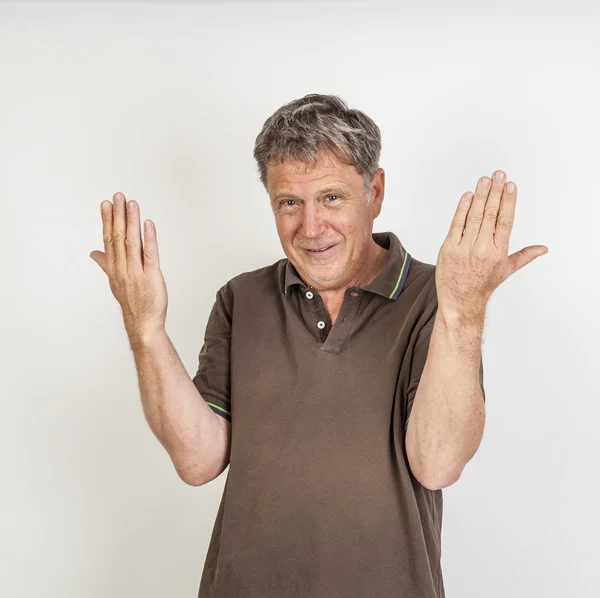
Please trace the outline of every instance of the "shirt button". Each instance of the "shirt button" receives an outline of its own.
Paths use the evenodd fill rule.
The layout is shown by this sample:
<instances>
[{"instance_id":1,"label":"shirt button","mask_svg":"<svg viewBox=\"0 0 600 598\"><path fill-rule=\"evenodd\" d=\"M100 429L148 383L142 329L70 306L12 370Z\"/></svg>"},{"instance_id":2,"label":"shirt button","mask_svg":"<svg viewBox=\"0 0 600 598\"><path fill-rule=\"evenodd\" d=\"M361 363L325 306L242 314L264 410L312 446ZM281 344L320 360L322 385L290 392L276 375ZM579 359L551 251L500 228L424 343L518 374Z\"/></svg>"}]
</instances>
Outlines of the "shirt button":
<instances>
[{"instance_id":1,"label":"shirt button","mask_svg":"<svg viewBox=\"0 0 600 598\"><path fill-rule=\"evenodd\" d=\"M323 329L325 327L325 323L324 321L320 321L317 323L317 327L320 329Z\"/></svg>"},{"instance_id":2,"label":"shirt button","mask_svg":"<svg viewBox=\"0 0 600 598\"><path fill-rule=\"evenodd\" d=\"M313 297L313 293L311 291L307 291L309 292L306 292L306 296L308 299L312 299Z\"/></svg>"}]
</instances>

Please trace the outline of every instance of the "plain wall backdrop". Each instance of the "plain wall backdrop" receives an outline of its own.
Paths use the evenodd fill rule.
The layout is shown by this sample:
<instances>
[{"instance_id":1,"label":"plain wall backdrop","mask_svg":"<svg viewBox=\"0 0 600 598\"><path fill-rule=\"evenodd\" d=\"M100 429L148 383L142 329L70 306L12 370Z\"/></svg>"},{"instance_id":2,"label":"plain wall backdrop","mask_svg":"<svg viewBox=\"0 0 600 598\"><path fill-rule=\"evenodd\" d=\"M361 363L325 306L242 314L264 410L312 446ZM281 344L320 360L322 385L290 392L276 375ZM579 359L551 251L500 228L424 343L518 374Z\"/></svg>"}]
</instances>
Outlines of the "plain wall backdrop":
<instances>
[{"instance_id":1,"label":"plain wall backdrop","mask_svg":"<svg viewBox=\"0 0 600 598\"><path fill-rule=\"evenodd\" d=\"M599 597L598 432L599 247L600 19L592 3L502 3L497 9L476 3L432 3L420 11L411 4L375 2L317 3L37 3L0 4L0 142L1 392L0 595L5 598L195 597L226 473L197 489L182 482L143 416L135 367L119 308L103 272L88 254L103 247L100 203L119 191L140 203L142 218L154 220L169 298L166 329L191 377L195 374L206 322L218 288L235 275L285 258L251 151L264 121L281 105L309 93L335 93L373 118L382 130L386 196L374 231L394 230L413 257L434 264L462 193L474 190L478 178L501 168L519 187L510 254L528 245L545 244L550 251L501 284L488 304L483 348L487 417L483 443L457 483L444 490L442 566L448 598Z\"/></svg>"}]
</instances>

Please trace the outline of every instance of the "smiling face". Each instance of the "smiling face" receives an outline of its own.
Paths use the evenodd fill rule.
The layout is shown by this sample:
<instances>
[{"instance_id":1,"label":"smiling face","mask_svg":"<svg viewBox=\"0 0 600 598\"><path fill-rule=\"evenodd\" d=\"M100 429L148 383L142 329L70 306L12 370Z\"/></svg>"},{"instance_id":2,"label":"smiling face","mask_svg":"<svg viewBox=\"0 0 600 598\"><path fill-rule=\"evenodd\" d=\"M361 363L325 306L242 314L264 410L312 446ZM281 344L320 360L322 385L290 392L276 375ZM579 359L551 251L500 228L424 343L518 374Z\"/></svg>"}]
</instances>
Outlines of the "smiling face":
<instances>
[{"instance_id":1,"label":"smiling face","mask_svg":"<svg viewBox=\"0 0 600 598\"><path fill-rule=\"evenodd\" d=\"M356 172L355 168L340 161L331 153L319 152L315 169L301 162L290 161L268 166L267 185L279 237L285 254L305 282L319 291L341 291L351 286L360 286L369 276L373 262L380 249L372 238L373 220L380 214L384 191L384 169L378 169L370 186L372 200L368 204L363 177Z\"/></svg>"}]
</instances>

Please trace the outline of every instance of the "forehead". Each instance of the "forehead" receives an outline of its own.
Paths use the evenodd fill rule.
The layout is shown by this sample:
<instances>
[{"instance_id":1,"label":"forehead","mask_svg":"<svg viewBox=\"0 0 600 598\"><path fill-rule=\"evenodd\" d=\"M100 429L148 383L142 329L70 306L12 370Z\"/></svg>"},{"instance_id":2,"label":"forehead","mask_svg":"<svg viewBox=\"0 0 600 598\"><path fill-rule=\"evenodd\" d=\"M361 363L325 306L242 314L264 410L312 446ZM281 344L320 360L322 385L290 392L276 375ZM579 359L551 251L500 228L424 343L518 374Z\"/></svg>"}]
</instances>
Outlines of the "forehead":
<instances>
[{"instance_id":1,"label":"forehead","mask_svg":"<svg viewBox=\"0 0 600 598\"><path fill-rule=\"evenodd\" d=\"M315 167L303 162L294 160L287 160L278 164L270 164L267 169L267 187L270 196L286 192L292 193L308 187L320 188L326 185L336 184L342 187L350 188L361 184L362 179L353 166L343 163L333 154L321 152L317 156Z\"/></svg>"}]
</instances>

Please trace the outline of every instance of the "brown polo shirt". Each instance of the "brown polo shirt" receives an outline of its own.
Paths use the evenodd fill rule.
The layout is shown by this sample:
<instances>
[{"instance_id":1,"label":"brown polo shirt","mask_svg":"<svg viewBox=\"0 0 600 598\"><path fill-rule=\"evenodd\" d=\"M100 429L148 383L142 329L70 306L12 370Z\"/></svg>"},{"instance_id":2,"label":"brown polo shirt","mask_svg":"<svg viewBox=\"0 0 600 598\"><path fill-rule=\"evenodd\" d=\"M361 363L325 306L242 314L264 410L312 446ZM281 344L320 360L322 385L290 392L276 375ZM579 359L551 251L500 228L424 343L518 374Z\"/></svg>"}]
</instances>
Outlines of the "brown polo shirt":
<instances>
[{"instance_id":1,"label":"brown polo shirt","mask_svg":"<svg viewBox=\"0 0 600 598\"><path fill-rule=\"evenodd\" d=\"M232 438L230 464L199 587L199 598L444 598L441 563L442 490L426 490L411 474L405 451L405 428L426 359L437 307L435 266L412 259L394 233L373 233L373 239L389 251L383 270L368 286L348 288L333 328L320 294L304 282L286 257L267 267L235 276L219 290L208 322L194 382L202 396L215 412L232 422ZM479 376L483 392L483 363Z\"/></svg>"}]
</instances>

